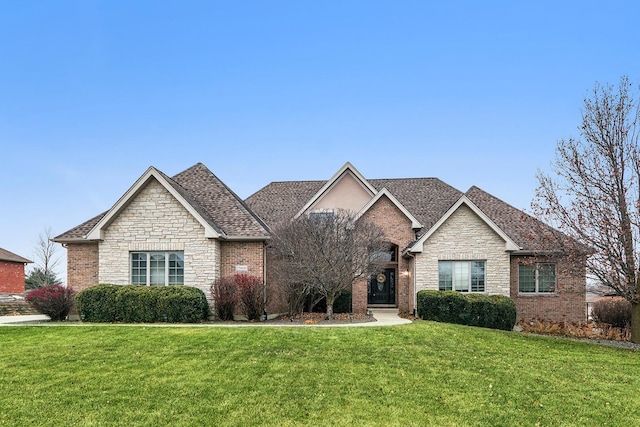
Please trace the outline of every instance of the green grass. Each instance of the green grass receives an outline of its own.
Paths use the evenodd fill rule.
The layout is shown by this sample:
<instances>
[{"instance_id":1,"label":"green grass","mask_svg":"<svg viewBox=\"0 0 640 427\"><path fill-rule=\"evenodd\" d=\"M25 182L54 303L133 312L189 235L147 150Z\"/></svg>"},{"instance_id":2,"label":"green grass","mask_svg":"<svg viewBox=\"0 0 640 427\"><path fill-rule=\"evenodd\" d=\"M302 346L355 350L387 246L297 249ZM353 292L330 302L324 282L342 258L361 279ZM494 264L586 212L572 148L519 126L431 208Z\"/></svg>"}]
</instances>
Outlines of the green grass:
<instances>
[{"instance_id":1,"label":"green grass","mask_svg":"<svg viewBox=\"0 0 640 427\"><path fill-rule=\"evenodd\" d=\"M21 426L186 425L311 425L556 426L560 425L611 426L640 426L640 353L559 339L419 321L411 325L373 328L261 327L236 328L117 326L0 327L0 424Z\"/></svg>"}]
</instances>

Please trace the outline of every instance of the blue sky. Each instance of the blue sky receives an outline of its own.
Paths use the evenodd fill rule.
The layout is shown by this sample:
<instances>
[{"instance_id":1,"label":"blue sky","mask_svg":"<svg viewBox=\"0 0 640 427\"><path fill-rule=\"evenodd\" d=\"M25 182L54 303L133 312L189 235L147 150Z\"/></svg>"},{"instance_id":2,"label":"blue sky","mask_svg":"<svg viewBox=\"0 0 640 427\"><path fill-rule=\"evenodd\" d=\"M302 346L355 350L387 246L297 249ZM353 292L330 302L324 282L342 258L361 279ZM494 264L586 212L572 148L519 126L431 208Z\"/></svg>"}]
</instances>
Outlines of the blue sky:
<instances>
[{"instance_id":1,"label":"blue sky","mask_svg":"<svg viewBox=\"0 0 640 427\"><path fill-rule=\"evenodd\" d=\"M534 194L537 169L548 170L558 139L576 136L582 102L596 82L616 84L623 74L639 84L640 3L633 1L292 1L62 1L0 0L0 180L2 187L0 210L0 247L30 258L38 236L47 226L57 235L109 208L151 164L171 176L201 161L244 199L271 181L327 179L348 160L368 178L436 176L463 191L474 184L519 208L527 208Z\"/></svg>"}]
</instances>

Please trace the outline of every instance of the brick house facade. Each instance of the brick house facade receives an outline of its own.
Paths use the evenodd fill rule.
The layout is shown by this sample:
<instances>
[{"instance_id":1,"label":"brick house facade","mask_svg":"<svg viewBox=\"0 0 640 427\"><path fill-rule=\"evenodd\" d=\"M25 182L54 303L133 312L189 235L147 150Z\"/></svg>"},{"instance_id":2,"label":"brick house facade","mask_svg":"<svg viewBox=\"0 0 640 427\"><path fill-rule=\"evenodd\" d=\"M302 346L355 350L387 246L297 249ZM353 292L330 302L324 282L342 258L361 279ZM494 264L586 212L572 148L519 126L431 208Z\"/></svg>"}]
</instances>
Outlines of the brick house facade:
<instances>
[{"instance_id":1,"label":"brick house facade","mask_svg":"<svg viewBox=\"0 0 640 427\"><path fill-rule=\"evenodd\" d=\"M32 262L29 260L4 249L0 248L0 294L21 294L25 292L25 265Z\"/></svg>"},{"instance_id":2,"label":"brick house facade","mask_svg":"<svg viewBox=\"0 0 640 427\"><path fill-rule=\"evenodd\" d=\"M265 279L264 246L269 233L265 225L244 204L236 195L203 165L199 163L171 178L151 167L122 197L110 210L56 237L54 241L61 243L67 248L67 285L78 291L99 283L126 284L182 284L200 288L212 303L211 284L220 277L241 272Z\"/></svg>"},{"instance_id":3,"label":"brick house facade","mask_svg":"<svg viewBox=\"0 0 640 427\"><path fill-rule=\"evenodd\" d=\"M382 276L372 277L353 286L352 303L354 311L361 312L370 307L397 307L400 312L411 313L416 307L416 294L421 290L455 289L463 291L510 296L516 304L519 322L548 321L586 322L586 280L584 263L574 261L576 256L561 253L567 246L568 237L476 187L472 187L464 193L435 178L383 179L366 179L348 162L327 181L296 181L271 183L246 199L247 205L268 224L315 212L331 212L338 209L350 210L379 225L397 254ZM527 267L545 259L544 265L552 270L540 286L538 271ZM529 273L520 277L521 270ZM553 285L547 286L552 279Z\"/></svg>"},{"instance_id":4,"label":"brick house facade","mask_svg":"<svg viewBox=\"0 0 640 427\"><path fill-rule=\"evenodd\" d=\"M272 182L243 201L200 163L171 178L151 167L109 210L54 238L68 249L68 285L78 290L97 283L183 284L198 287L211 299L210 286L216 279L240 272L256 276L266 283L269 313L286 311L282 289L271 270L277 267L266 251L270 235L270 226L312 213L328 214L337 210L348 210L380 226L389 244L388 260L383 271L353 285L352 305L354 312L363 312L371 307L397 307L402 313L415 311L417 292L424 289L444 289L507 295L515 301L520 322L540 320L582 323L586 321L586 283L584 263L564 253L568 237L476 187L464 193L435 178L367 179L348 162L327 181Z\"/></svg>"}]
</instances>

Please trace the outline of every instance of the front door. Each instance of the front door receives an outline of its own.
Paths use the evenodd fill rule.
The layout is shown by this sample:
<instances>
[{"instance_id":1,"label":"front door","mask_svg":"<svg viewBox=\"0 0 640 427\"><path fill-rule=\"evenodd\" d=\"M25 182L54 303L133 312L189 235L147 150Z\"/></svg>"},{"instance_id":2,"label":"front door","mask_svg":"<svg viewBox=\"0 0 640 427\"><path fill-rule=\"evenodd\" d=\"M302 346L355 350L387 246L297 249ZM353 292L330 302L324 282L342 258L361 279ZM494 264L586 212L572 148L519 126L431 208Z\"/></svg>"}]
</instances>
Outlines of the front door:
<instances>
[{"instance_id":1,"label":"front door","mask_svg":"<svg viewBox=\"0 0 640 427\"><path fill-rule=\"evenodd\" d=\"M395 304L395 269L385 269L385 270L372 276L369 282L368 289L368 304Z\"/></svg>"}]
</instances>

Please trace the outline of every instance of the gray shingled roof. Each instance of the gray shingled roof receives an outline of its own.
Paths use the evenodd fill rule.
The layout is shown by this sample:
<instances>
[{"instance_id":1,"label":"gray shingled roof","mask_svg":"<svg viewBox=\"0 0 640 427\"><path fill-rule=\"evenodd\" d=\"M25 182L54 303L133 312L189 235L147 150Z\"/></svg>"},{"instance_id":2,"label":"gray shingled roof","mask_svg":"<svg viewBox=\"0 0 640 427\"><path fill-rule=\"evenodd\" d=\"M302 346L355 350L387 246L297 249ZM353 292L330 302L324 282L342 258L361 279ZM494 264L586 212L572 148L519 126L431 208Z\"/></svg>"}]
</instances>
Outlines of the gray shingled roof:
<instances>
[{"instance_id":1,"label":"gray shingled roof","mask_svg":"<svg viewBox=\"0 0 640 427\"><path fill-rule=\"evenodd\" d=\"M562 251L569 248L587 250L586 246L581 248L577 242L566 235L522 211L508 204L477 187L473 185L465 195L501 229L525 251L540 252L551 252Z\"/></svg>"},{"instance_id":2,"label":"gray shingled roof","mask_svg":"<svg viewBox=\"0 0 640 427\"><path fill-rule=\"evenodd\" d=\"M268 228L245 204L240 198L223 183L201 162L170 178L159 171L166 180L214 229L225 236L233 238L264 238L269 235ZM77 241L82 240L107 212L105 212L57 236L53 240L59 242Z\"/></svg>"},{"instance_id":3,"label":"gray shingled roof","mask_svg":"<svg viewBox=\"0 0 640 427\"><path fill-rule=\"evenodd\" d=\"M202 163L198 163L190 168L174 176L173 180L183 188L208 215L214 222L227 236L242 237L265 237L269 235L268 228L235 193L220 180Z\"/></svg>"},{"instance_id":4,"label":"gray shingled roof","mask_svg":"<svg viewBox=\"0 0 640 427\"><path fill-rule=\"evenodd\" d=\"M367 181L379 191L386 187L427 229L438 221L443 214L461 197L463 193L436 178L412 178L408 179L372 179ZM245 200L248 206L269 224L273 225L279 221L291 219L322 187L328 181L290 181L288 182L273 182L252 195Z\"/></svg>"},{"instance_id":5,"label":"gray shingled roof","mask_svg":"<svg viewBox=\"0 0 640 427\"><path fill-rule=\"evenodd\" d=\"M22 263L31 263L33 262L29 260L9 251L2 248L0 248L0 261L4 261Z\"/></svg>"},{"instance_id":6,"label":"gray shingled roof","mask_svg":"<svg viewBox=\"0 0 640 427\"><path fill-rule=\"evenodd\" d=\"M419 220L424 227L417 235L421 235L432 227L460 198L464 194L475 204L502 230L525 251L557 251L571 241L567 236L516 208L474 186L464 193L436 178L398 178L396 179L371 179L367 181L378 190L386 187L410 213ZM282 220L291 219L320 189L328 181L291 181L271 183L246 199L247 205L270 225Z\"/></svg>"}]
</instances>

